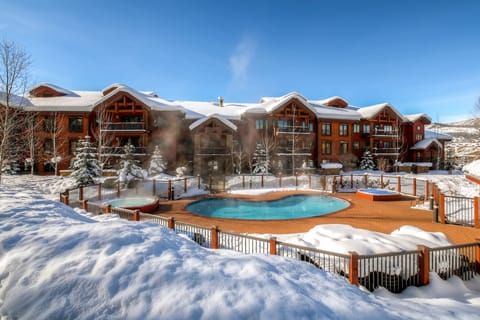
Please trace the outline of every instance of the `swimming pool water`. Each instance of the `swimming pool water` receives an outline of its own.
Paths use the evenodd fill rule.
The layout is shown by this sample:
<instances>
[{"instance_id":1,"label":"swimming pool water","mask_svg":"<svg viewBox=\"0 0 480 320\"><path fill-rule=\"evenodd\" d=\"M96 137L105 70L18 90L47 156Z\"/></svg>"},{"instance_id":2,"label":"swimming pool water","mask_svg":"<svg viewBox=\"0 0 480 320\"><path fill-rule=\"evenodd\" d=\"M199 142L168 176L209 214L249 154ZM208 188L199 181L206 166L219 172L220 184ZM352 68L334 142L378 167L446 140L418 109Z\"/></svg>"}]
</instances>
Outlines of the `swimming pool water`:
<instances>
[{"instance_id":1,"label":"swimming pool water","mask_svg":"<svg viewBox=\"0 0 480 320\"><path fill-rule=\"evenodd\" d=\"M393 195L398 193L394 191L392 191L381 189L359 189L358 191L369 194L378 195Z\"/></svg>"},{"instance_id":2,"label":"swimming pool water","mask_svg":"<svg viewBox=\"0 0 480 320\"><path fill-rule=\"evenodd\" d=\"M292 195L277 200L267 201L251 201L235 199L220 198L216 198L201 200L190 204L185 208L190 212L204 216L222 218L253 220L281 220L320 216L344 209L348 207L349 203L341 199L327 196L315 195Z\"/></svg>"}]
</instances>

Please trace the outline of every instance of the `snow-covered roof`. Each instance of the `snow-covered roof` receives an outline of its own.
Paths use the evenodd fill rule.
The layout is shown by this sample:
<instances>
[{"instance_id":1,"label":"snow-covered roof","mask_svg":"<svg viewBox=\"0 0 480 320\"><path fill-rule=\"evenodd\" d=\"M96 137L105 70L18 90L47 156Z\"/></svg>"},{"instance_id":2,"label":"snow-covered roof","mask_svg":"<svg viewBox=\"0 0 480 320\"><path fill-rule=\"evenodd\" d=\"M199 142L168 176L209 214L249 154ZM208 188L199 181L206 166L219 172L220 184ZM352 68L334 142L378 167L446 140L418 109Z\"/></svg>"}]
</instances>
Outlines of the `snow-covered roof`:
<instances>
[{"instance_id":1,"label":"snow-covered roof","mask_svg":"<svg viewBox=\"0 0 480 320\"><path fill-rule=\"evenodd\" d=\"M211 102L185 101L174 101L174 103L179 105L183 107L186 113L186 119L200 119L204 117L214 114L221 115L224 119L235 120L241 120L241 115L249 105L245 104L225 103L221 108L217 103Z\"/></svg>"},{"instance_id":2,"label":"snow-covered roof","mask_svg":"<svg viewBox=\"0 0 480 320\"><path fill-rule=\"evenodd\" d=\"M411 150L424 150L430 147L433 143L437 144L439 148L442 148L442 145L437 139L433 138L428 138L418 141L413 147L412 145Z\"/></svg>"},{"instance_id":3,"label":"snow-covered roof","mask_svg":"<svg viewBox=\"0 0 480 320\"><path fill-rule=\"evenodd\" d=\"M32 104L30 100L24 97L18 95L12 94L11 94L9 98L9 100L10 106L15 107L32 107ZM7 96L5 92L0 92L0 105L6 105Z\"/></svg>"},{"instance_id":4,"label":"snow-covered roof","mask_svg":"<svg viewBox=\"0 0 480 320\"><path fill-rule=\"evenodd\" d=\"M392 105L388 103L382 103L380 104L375 105L359 108L357 111L361 114L362 118L369 119L373 118L374 117L380 112L384 109L388 107L389 108L403 121L405 121L406 120L402 114Z\"/></svg>"},{"instance_id":5,"label":"snow-covered roof","mask_svg":"<svg viewBox=\"0 0 480 320\"><path fill-rule=\"evenodd\" d=\"M441 140L450 141L453 139L450 135L430 130L425 130L425 138L436 138L434 139Z\"/></svg>"},{"instance_id":6,"label":"snow-covered roof","mask_svg":"<svg viewBox=\"0 0 480 320\"><path fill-rule=\"evenodd\" d=\"M265 101L260 104L259 107L265 108L266 112L270 113L273 112L279 108L283 106L293 99L297 99L298 100L308 109L313 113L316 114L316 110L310 105L305 97L301 95L296 92L292 92L277 98L273 98Z\"/></svg>"},{"instance_id":7,"label":"snow-covered roof","mask_svg":"<svg viewBox=\"0 0 480 320\"><path fill-rule=\"evenodd\" d=\"M423 113L417 113L419 114L405 115L404 116L408 121L413 122L414 122L421 119L422 118L424 118L428 120L428 123L426 124L430 124L432 120L431 119L429 116Z\"/></svg>"},{"instance_id":8,"label":"snow-covered roof","mask_svg":"<svg viewBox=\"0 0 480 320\"><path fill-rule=\"evenodd\" d=\"M350 120L360 120L361 116L356 109L352 107L340 108L325 106L316 101L314 102L310 102L310 105L315 109L315 113L317 118L324 119L329 119Z\"/></svg>"},{"instance_id":9,"label":"snow-covered roof","mask_svg":"<svg viewBox=\"0 0 480 320\"><path fill-rule=\"evenodd\" d=\"M322 163L321 166L321 168L326 169L339 169L343 168L343 165L340 163Z\"/></svg>"},{"instance_id":10,"label":"snow-covered roof","mask_svg":"<svg viewBox=\"0 0 480 320\"><path fill-rule=\"evenodd\" d=\"M33 106L31 110L38 112L52 112L56 111L77 112L91 112L93 103L98 100L102 97L102 93L97 91L73 91L75 95L68 95L56 97L31 97L30 100Z\"/></svg>"},{"instance_id":11,"label":"snow-covered roof","mask_svg":"<svg viewBox=\"0 0 480 320\"><path fill-rule=\"evenodd\" d=\"M326 99L315 101L318 103L324 105L328 105L334 102L335 101L341 101L346 106L350 105L349 104L347 100L339 96L333 96Z\"/></svg>"},{"instance_id":12,"label":"snow-covered roof","mask_svg":"<svg viewBox=\"0 0 480 320\"><path fill-rule=\"evenodd\" d=\"M237 129L237 126L227 119L218 114L213 114L206 117L200 119L196 121L189 126L189 128L191 131L198 127L204 123L211 119L216 119L220 121L225 125L234 131L238 130Z\"/></svg>"},{"instance_id":13,"label":"snow-covered roof","mask_svg":"<svg viewBox=\"0 0 480 320\"><path fill-rule=\"evenodd\" d=\"M76 95L75 92L69 90L53 84L42 82L44 83L40 83L34 86L29 89L30 94L35 90L41 87L47 87L51 89L52 90L65 95L74 96Z\"/></svg>"},{"instance_id":14,"label":"snow-covered roof","mask_svg":"<svg viewBox=\"0 0 480 320\"><path fill-rule=\"evenodd\" d=\"M182 107L174 103L164 99L157 97L153 97L145 94L130 87L126 86L117 87L106 95L102 97L92 105L95 107L101 104L119 93L127 93L131 95L138 100L153 110L164 111L185 111Z\"/></svg>"}]
</instances>

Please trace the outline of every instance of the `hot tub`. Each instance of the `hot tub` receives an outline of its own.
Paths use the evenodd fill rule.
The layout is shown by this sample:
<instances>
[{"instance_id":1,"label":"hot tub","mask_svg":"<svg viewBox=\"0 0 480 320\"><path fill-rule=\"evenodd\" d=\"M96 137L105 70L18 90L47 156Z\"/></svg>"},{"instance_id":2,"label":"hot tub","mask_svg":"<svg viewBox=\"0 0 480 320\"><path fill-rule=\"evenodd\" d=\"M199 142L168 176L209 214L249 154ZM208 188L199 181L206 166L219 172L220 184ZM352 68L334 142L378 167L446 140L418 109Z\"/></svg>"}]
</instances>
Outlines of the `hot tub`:
<instances>
[{"instance_id":1,"label":"hot tub","mask_svg":"<svg viewBox=\"0 0 480 320\"><path fill-rule=\"evenodd\" d=\"M149 213L153 212L158 208L159 202L158 198L154 197L131 197L129 198L123 198L115 199L104 202L104 204L109 204L113 207L118 207L131 210L139 210L142 212Z\"/></svg>"},{"instance_id":2,"label":"hot tub","mask_svg":"<svg viewBox=\"0 0 480 320\"><path fill-rule=\"evenodd\" d=\"M358 189L356 192L356 196L360 198L372 201L391 201L400 200L403 196L398 192L381 189Z\"/></svg>"}]
</instances>

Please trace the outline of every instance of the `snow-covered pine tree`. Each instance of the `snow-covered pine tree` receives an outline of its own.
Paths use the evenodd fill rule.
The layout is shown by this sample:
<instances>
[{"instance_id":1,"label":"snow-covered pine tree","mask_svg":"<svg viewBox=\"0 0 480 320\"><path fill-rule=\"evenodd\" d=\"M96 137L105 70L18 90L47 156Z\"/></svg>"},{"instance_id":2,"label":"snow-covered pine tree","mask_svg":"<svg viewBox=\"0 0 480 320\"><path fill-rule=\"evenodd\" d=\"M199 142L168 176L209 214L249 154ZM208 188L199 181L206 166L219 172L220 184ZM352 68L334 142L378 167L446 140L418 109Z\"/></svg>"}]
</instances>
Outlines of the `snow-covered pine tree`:
<instances>
[{"instance_id":1,"label":"snow-covered pine tree","mask_svg":"<svg viewBox=\"0 0 480 320\"><path fill-rule=\"evenodd\" d=\"M163 158L159 149L158 145L156 145L154 150L150 161L150 165L148 171L151 177L152 176L157 175L164 172L166 168L166 162Z\"/></svg>"},{"instance_id":2,"label":"snow-covered pine tree","mask_svg":"<svg viewBox=\"0 0 480 320\"><path fill-rule=\"evenodd\" d=\"M270 161L268 157L267 152L263 146L261 145L263 144L258 143L256 147L256 149L253 155L253 169L254 167L253 173L258 174L258 173L265 174L269 172L270 166Z\"/></svg>"},{"instance_id":3,"label":"snow-covered pine tree","mask_svg":"<svg viewBox=\"0 0 480 320\"><path fill-rule=\"evenodd\" d=\"M101 169L100 162L97 158L96 149L90 141L90 137L86 136L84 140L80 140L77 147L76 152L75 158L73 160L71 167L72 172L70 176L76 181L75 186L83 186L93 184L96 182L96 179L101 177Z\"/></svg>"},{"instance_id":4,"label":"snow-covered pine tree","mask_svg":"<svg viewBox=\"0 0 480 320\"><path fill-rule=\"evenodd\" d=\"M363 170L371 170L375 169L376 166L374 161L372 153L368 150L367 150L363 153L360 164L360 168Z\"/></svg>"},{"instance_id":5,"label":"snow-covered pine tree","mask_svg":"<svg viewBox=\"0 0 480 320\"><path fill-rule=\"evenodd\" d=\"M144 171L139 165L139 161L135 159L133 154L135 147L130 143L124 146L124 154L122 155L122 159L120 163L120 169L117 171L118 177L117 181L121 183L123 187L127 186L127 187L131 185L135 180L142 180L146 177Z\"/></svg>"}]
</instances>

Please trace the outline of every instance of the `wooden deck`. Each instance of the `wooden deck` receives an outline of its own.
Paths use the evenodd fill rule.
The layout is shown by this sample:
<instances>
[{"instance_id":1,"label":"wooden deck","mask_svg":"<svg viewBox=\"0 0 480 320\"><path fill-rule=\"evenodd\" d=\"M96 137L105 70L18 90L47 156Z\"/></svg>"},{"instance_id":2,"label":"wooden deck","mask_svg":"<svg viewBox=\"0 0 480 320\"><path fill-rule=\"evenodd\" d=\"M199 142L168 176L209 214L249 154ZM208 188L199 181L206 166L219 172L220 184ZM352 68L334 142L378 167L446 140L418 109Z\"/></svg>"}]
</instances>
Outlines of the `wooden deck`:
<instances>
[{"instance_id":1,"label":"wooden deck","mask_svg":"<svg viewBox=\"0 0 480 320\"><path fill-rule=\"evenodd\" d=\"M179 221L210 227L217 225L221 230L245 233L284 234L305 232L320 224L346 224L354 227L376 231L388 234L402 226L407 225L415 226L423 230L431 232L441 232L447 235L452 242L459 244L480 241L480 229L453 225L434 223L432 211L415 209L411 208L412 198L405 197L397 201L372 201L355 197L355 193L336 193L336 197L344 199L351 203L350 207L339 212L319 217L290 220L262 221L226 219L204 217L192 214L185 210L186 205L196 199L169 201L161 201L157 214L167 217L173 217ZM280 198L292 194L305 194L314 192L296 191L290 192L276 192L260 196L245 196L226 194L217 194L221 197L235 197L256 200L268 200Z\"/></svg>"}]
</instances>

